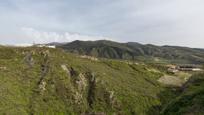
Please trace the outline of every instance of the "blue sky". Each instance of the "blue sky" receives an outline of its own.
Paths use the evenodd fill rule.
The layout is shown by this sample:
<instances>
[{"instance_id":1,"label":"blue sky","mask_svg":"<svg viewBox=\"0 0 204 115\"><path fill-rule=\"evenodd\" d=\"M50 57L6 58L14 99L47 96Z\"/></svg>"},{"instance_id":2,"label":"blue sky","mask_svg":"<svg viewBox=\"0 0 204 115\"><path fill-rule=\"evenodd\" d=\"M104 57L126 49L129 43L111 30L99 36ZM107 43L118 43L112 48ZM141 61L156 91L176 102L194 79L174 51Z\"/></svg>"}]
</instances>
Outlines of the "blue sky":
<instances>
[{"instance_id":1,"label":"blue sky","mask_svg":"<svg viewBox=\"0 0 204 115\"><path fill-rule=\"evenodd\" d=\"M148 43L160 45L177 45L204 48L204 0L0 0L0 44L25 44L29 43L64 42L69 42L75 40L92 40L105 39L123 42L134 41L132 42Z\"/></svg>"}]
</instances>

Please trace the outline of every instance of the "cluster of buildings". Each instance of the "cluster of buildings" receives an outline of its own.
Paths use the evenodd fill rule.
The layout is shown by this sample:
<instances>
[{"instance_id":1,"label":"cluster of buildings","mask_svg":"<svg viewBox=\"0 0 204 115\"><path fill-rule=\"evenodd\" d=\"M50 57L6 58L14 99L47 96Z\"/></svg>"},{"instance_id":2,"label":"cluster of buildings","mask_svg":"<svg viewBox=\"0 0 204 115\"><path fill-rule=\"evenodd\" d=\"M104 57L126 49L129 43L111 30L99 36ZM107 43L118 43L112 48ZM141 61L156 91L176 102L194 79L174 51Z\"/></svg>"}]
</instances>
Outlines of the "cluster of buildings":
<instances>
[{"instance_id":1,"label":"cluster of buildings","mask_svg":"<svg viewBox=\"0 0 204 115\"><path fill-rule=\"evenodd\" d=\"M200 68L202 68L202 66L190 64L187 64L183 65L167 65L168 69L168 72L175 73L181 71L192 71L197 72L202 71L204 70Z\"/></svg>"}]
</instances>

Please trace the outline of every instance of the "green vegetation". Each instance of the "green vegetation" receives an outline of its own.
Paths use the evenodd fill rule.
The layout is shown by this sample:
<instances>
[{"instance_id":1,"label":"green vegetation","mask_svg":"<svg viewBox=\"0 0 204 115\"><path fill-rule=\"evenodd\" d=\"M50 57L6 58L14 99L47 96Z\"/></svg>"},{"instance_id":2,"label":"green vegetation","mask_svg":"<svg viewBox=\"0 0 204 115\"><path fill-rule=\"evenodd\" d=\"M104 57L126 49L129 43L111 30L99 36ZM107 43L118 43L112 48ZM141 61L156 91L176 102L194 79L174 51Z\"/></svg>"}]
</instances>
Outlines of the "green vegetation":
<instances>
[{"instance_id":1,"label":"green vegetation","mask_svg":"<svg viewBox=\"0 0 204 115\"><path fill-rule=\"evenodd\" d=\"M162 114L167 115L202 115L204 114L204 73L199 73L201 74L196 74L189 79L189 81L182 87L182 91L181 92L177 98L172 100L164 109L162 112Z\"/></svg>"},{"instance_id":2,"label":"green vegetation","mask_svg":"<svg viewBox=\"0 0 204 115\"><path fill-rule=\"evenodd\" d=\"M0 114L75 114L87 113L126 114L147 114L152 107L161 105L160 101L156 95L163 89L157 81L157 79L163 74L159 72L147 71L152 67L145 65L128 64L122 61L106 60L92 61L88 59L83 59L76 55L70 54L58 49L36 48L18 48L0 47L0 85L1 83L0 92L1 93L0 100ZM156 108L154 112L158 112Z\"/></svg>"},{"instance_id":3,"label":"green vegetation","mask_svg":"<svg viewBox=\"0 0 204 115\"><path fill-rule=\"evenodd\" d=\"M31 47L26 48L8 47L1 46L0 51L0 114L18 114L22 115L33 114L60 114L64 115L93 114L105 114L110 115L114 114L131 115L141 115L178 114L182 114L187 112L202 113L203 111L203 88L204 81L203 74L199 74L192 77L182 88L182 93L179 87L168 87L164 84L160 84L158 81L159 78L167 74L165 64L136 63L121 60L105 59L92 60L88 58L83 58L78 55L65 52L61 49L55 49ZM190 74L184 73L179 73L177 76L183 79ZM189 111L192 109L196 111Z\"/></svg>"},{"instance_id":4,"label":"green vegetation","mask_svg":"<svg viewBox=\"0 0 204 115\"><path fill-rule=\"evenodd\" d=\"M99 41L75 41L67 44L63 44L61 45L57 44L59 48L60 47L70 52L79 53L77 54L85 55L89 55L97 57L109 58L116 59L127 59L143 61L149 62L164 63L170 63L168 62L175 63L188 63L199 64L204 63L204 50L202 49L196 49L184 47L168 46L158 46L147 44L149 45L144 45L137 43L132 42L126 43L120 43L109 41L101 40Z\"/></svg>"}]
</instances>

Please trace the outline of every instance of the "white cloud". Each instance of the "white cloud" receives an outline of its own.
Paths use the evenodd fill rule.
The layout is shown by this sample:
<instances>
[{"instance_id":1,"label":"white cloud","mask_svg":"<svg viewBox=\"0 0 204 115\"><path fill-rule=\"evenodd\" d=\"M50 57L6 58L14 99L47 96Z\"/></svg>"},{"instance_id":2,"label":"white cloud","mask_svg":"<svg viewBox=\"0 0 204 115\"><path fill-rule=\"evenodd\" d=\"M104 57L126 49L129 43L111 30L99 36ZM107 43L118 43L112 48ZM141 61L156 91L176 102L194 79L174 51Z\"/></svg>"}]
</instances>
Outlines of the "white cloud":
<instances>
[{"instance_id":1,"label":"white cloud","mask_svg":"<svg viewBox=\"0 0 204 115\"><path fill-rule=\"evenodd\" d=\"M25 27L21 28L22 31L25 36L28 37L29 41L32 41L36 43L41 43L58 42L68 42L76 40L94 40L109 39L110 41L110 38L108 38L100 36L96 36L82 35L75 33L71 34L73 33L66 32L62 33L52 32L40 31L30 27Z\"/></svg>"},{"instance_id":2,"label":"white cloud","mask_svg":"<svg viewBox=\"0 0 204 115\"><path fill-rule=\"evenodd\" d=\"M97 0L93 1L75 0L35 0L3 0L0 3L0 44L17 44L39 42L37 43L46 42L50 42L54 41L67 42L78 39L81 40L88 40L107 39L103 37L96 37L99 35L111 37L116 41L123 42L131 41L143 43L148 43L162 45L180 45L194 47L203 47L204 37L204 6L204 0L110 0ZM81 34L73 34L69 32L75 32ZM20 30L21 27L26 27ZM93 35L95 36L88 36Z\"/></svg>"}]
</instances>

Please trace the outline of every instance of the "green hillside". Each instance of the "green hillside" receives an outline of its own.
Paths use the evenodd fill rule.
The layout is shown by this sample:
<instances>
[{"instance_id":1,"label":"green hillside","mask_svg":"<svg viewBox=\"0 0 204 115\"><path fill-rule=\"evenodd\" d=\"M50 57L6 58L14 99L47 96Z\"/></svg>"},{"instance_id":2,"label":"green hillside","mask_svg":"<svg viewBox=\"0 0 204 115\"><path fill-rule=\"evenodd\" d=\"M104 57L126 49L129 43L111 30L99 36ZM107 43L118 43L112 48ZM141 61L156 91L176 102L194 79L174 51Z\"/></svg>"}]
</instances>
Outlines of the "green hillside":
<instances>
[{"instance_id":1,"label":"green hillside","mask_svg":"<svg viewBox=\"0 0 204 115\"><path fill-rule=\"evenodd\" d=\"M168 74L164 65L150 64L142 62L136 63L129 61L106 59L93 59L89 57L83 57L79 55L68 53L62 49L58 49L31 47L24 48L14 47L8 47L0 46L0 114L16 115L39 114L49 114L53 115L57 114L66 115L99 115L110 115L114 114L129 115L157 115L161 114L168 115L176 114L181 115L184 113L202 114L203 112L203 74L197 74L181 87L165 85L165 83L159 82L159 79L164 77ZM176 80L180 79L176 74L173 78ZM184 73L180 78L183 78Z\"/></svg>"},{"instance_id":2,"label":"green hillside","mask_svg":"<svg viewBox=\"0 0 204 115\"><path fill-rule=\"evenodd\" d=\"M172 100L165 108L162 112L163 115L203 115L204 113L204 75L203 73L201 74L197 74L191 77L188 81L182 88L182 90L178 97Z\"/></svg>"},{"instance_id":3,"label":"green hillside","mask_svg":"<svg viewBox=\"0 0 204 115\"><path fill-rule=\"evenodd\" d=\"M104 60L92 61L88 59L82 59L80 56L67 53L59 49L35 48L0 47L0 90L1 94L0 99L0 114L7 114L11 115L18 114L22 115L25 114L80 114L121 114L125 115L132 114L132 115L139 114L148 114L151 109L151 113L158 112L158 108L152 109L153 106L161 106L161 104L157 94L165 89L156 80L163 74L159 72L150 71L151 67L141 64L138 65L134 64L127 64L126 62L110 60Z\"/></svg>"},{"instance_id":4,"label":"green hillside","mask_svg":"<svg viewBox=\"0 0 204 115\"><path fill-rule=\"evenodd\" d=\"M75 41L70 43L64 44L58 44L58 47L60 47L68 51L80 54L106 58L119 59L143 60L149 60L150 62L157 61L179 63L193 63L197 64L204 63L204 50L202 49L196 49L184 47L170 46L158 46L147 44L149 45L144 45L137 43L133 42L125 43L119 43L111 41L101 40L97 41Z\"/></svg>"}]
</instances>

